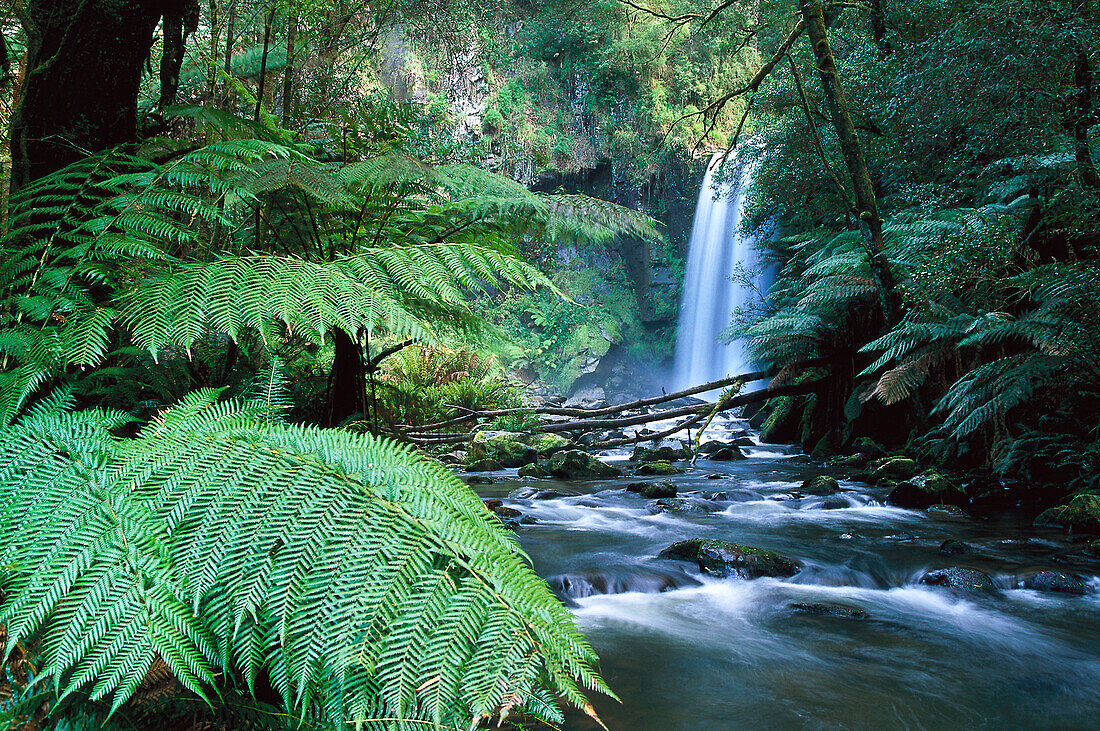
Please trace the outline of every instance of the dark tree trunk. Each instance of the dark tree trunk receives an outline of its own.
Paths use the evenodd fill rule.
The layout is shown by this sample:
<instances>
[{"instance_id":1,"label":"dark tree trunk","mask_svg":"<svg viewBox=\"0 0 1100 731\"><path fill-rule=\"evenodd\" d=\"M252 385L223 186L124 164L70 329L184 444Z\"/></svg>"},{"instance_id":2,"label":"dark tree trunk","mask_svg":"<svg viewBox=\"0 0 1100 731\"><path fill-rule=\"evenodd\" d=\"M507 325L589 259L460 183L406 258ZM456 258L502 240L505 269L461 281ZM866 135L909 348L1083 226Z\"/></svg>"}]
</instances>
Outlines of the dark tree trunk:
<instances>
[{"instance_id":1,"label":"dark tree trunk","mask_svg":"<svg viewBox=\"0 0 1100 731\"><path fill-rule=\"evenodd\" d=\"M335 329L332 333L334 348L334 360L330 378L330 386L328 403L324 425L329 426L337 426L357 413L366 416L366 366L364 362L362 348L341 330Z\"/></svg>"},{"instance_id":2,"label":"dark tree trunk","mask_svg":"<svg viewBox=\"0 0 1100 731\"><path fill-rule=\"evenodd\" d=\"M827 102L845 161L852 180L855 199L870 265L885 320L888 327L900 319L900 307L896 284L883 249L882 225L866 159L850 115L845 94L839 80L834 57L828 40L822 6L820 0L800 0L803 22L815 56L824 95Z\"/></svg>"},{"instance_id":3,"label":"dark tree trunk","mask_svg":"<svg viewBox=\"0 0 1100 731\"><path fill-rule=\"evenodd\" d=\"M294 113L295 49L299 19L298 10L294 0L290 0L287 37L286 62L284 71L282 95L282 127L289 129Z\"/></svg>"},{"instance_id":4,"label":"dark tree trunk","mask_svg":"<svg viewBox=\"0 0 1100 731\"><path fill-rule=\"evenodd\" d=\"M1093 96L1092 92L1093 74L1086 49L1078 42L1076 50L1074 79L1076 88L1076 108L1071 125L1075 144L1075 157L1082 184L1092 188L1100 188L1100 175L1097 171L1092 157L1088 135L1093 122Z\"/></svg>"},{"instance_id":5,"label":"dark tree trunk","mask_svg":"<svg viewBox=\"0 0 1100 731\"><path fill-rule=\"evenodd\" d=\"M161 109L175 104L179 83L179 76L184 56L187 38L197 29L198 23L198 3L187 6L180 14L165 13L162 27L163 33L163 49L160 67L160 96L157 107Z\"/></svg>"},{"instance_id":6,"label":"dark tree trunk","mask_svg":"<svg viewBox=\"0 0 1100 731\"><path fill-rule=\"evenodd\" d=\"M13 189L55 171L83 157L137 139L137 98L143 67L148 61L156 27L162 16L185 19L196 0L32 0L26 4L23 20L28 42L27 67L18 107L13 114L11 133Z\"/></svg>"}]
</instances>

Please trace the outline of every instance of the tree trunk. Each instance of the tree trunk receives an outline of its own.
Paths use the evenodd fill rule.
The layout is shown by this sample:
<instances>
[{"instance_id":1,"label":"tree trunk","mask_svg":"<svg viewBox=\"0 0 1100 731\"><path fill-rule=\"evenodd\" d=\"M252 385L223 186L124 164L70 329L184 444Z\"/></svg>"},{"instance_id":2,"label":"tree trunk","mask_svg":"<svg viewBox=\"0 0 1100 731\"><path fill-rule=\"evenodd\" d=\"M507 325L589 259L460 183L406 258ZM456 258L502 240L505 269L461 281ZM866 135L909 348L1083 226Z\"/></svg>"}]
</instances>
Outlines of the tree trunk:
<instances>
[{"instance_id":1,"label":"tree trunk","mask_svg":"<svg viewBox=\"0 0 1100 731\"><path fill-rule=\"evenodd\" d=\"M294 0L290 0L287 37L286 62L284 73L282 95L282 127L289 129L293 116L294 96L295 60L295 48L299 19L298 10Z\"/></svg>"},{"instance_id":2,"label":"tree trunk","mask_svg":"<svg viewBox=\"0 0 1100 731\"><path fill-rule=\"evenodd\" d=\"M900 317L900 308L896 285L883 250L882 225L865 156L852 121L843 89L840 84L834 57L827 37L822 7L820 0L800 0L803 22L815 56L824 96L827 101L846 164L853 183L854 195L872 274L875 281L884 318L888 326L896 323Z\"/></svg>"},{"instance_id":3,"label":"tree trunk","mask_svg":"<svg viewBox=\"0 0 1100 731\"><path fill-rule=\"evenodd\" d=\"M136 140L137 133L137 97L143 69L148 60L160 17L187 18L196 0L32 0L27 3L23 20L27 38L27 70L18 106L13 115L11 129L13 190L93 153Z\"/></svg>"},{"instance_id":4,"label":"tree trunk","mask_svg":"<svg viewBox=\"0 0 1100 731\"><path fill-rule=\"evenodd\" d=\"M163 34L163 49L160 67L160 95L158 103L158 110L175 104L179 83L179 76L185 52L187 38L198 28L198 6L196 2L188 6L186 13L174 14L165 14L162 26Z\"/></svg>"},{"instance_id":5,"label":"tree trunk","mask_svg":"<svg viewBox=\"0 0 1100 731\"><path fill-rule=\"evenodd\" d=\"M331 373L328 403L324 426L337 426L352 416L358 413L366 416L366 365L363 358L362 348L341 330L335 328L332 332L334 347L334 359Z\"/></svg>"},{"instance_id":6,"label":"tree trunk","mask_svg":"<svg viewBox=\"0 0 1100 731\"><path fill-rule=\"evenodd\" d=\"M1093 75L1087 52L1083 44L1077 41L1075 64L1074 80L1076 88L1076 108L1072 123L1072 129L1075 146L1075 156L1082 185L1093 188L1100 188L1100 174L1098 174L1092 157L1088 136L1093 120L1093 110L1092 87Z\"/></svg>"}]
</instances>

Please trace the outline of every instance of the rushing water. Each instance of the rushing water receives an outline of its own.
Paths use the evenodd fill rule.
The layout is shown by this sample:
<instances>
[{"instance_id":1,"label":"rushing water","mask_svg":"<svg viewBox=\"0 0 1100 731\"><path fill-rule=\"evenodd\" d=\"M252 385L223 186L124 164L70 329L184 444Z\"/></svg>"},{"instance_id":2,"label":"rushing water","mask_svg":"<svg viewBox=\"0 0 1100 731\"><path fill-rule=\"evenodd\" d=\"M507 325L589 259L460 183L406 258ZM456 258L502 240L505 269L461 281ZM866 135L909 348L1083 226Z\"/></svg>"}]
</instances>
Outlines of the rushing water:
<instances>
[{"instance_id":1,"label":"rushing water","mask_svg":"<svg viewBox=\"0 0 1100 731\"><path fill-rule=\"evenodd\" d=\"M700 462L685 474L671 478L681 492L712 513L649 515L645 499L624 489L634 478L586 482L520 480L508 471L481 490L485 496L504 496L523 485L572 493L551 499L509 499L505 502L540 521L520 528L519 537L538 570L574 608L577 621L601 655L603 674L623 701L597 700L596 707L613 731L761 728L833 729L1096 728L1100 712L1100 600L1096 595L1098 565L1058 563L1054 556L1069 548L1065 537L1005 519L939 523L922 512L883 507L881 489L841 480L844 507L826 509L822 498L795 496L802 479L820 470L803 458L791 460L784 448L756 446L744 462ZM689 537L711 537L771 549L801 562L803 570L789 579L718 579L702 576L688 564L655 558L662 548ZM918 583L924 571L954 565L972 566L992 575L1000 595L980 597ZM1037 567L1071 571L1090 579L1095 592L1082 597L1017 589L1021 577ZM825 601L866 611L867 619L804 615L790 605ZM948 537L965 541L972 550L960 556L945 556L937 549ZM747 425L729 419L711 428L728 436ZM583 718L570 718L567 728L580 731L596 727ZM725 491L716 500L705 500L704 492Z\"/></svg>"},{"instance_id":2,"label":"rushing water","mask_svg":"<svg viewBox=\"0 0 1100 731\"><path fill-rule=\"evenodd\" d=\"M674 389L686 388L750 370L743 342L723 342L720 334L730 326L735 311L759 300L759 289L740 281L744 275L754 276L759 258L754 237L741 235L741 224L746 192L750 183L752 166L744 166L734 184L720 183L718 171L721 154L716 154L709 163L699 195L690 241L680 313L672 383Z\"/></svg>"}]
</instances>

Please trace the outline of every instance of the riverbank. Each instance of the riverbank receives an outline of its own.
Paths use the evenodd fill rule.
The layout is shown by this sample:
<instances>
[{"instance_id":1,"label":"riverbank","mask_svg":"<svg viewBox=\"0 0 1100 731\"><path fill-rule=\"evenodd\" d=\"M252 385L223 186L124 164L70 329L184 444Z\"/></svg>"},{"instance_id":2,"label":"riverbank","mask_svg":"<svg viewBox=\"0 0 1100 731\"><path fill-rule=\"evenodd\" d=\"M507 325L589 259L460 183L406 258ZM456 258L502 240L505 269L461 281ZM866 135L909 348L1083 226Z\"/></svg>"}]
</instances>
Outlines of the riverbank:
<instances>
[{"instance_id":1,"label":"riverbank","mask_svg":"<svg viewBox=\"0 0 1100 731\"><path fill-rule=\"evenodd\" d=\"M1058 530L1033 526L1025 513L979 514L889 506L888 498L898 485L854 479L866 466L825 465L788 447L762 444L746 422L720 416L701 441L739 442L747 459L670 463L684 473L640 477L627 449L606 451L598 459L623 472L622 476L572 480L520 477L518 468L466 476L491 483L475 485L481 495L512 511L518 537L537 569L569 604L603 659L604 672L624 703L597 703L601 716L616 729L815 728L1084 726L1100 708L1100 601L1096 592L1100 563L1082 543ZM717 576L699 562L659 556L679 541L702 538L772 551L798 565L792 576ZM646 497L636 483L672 485L676 497ZM836 476L836 492L811 483L824 472ZM569 729L589 729L582 719L570 719ZM1058 586L1085 594L1051 591Z\"/></svg>"}]
</instances>

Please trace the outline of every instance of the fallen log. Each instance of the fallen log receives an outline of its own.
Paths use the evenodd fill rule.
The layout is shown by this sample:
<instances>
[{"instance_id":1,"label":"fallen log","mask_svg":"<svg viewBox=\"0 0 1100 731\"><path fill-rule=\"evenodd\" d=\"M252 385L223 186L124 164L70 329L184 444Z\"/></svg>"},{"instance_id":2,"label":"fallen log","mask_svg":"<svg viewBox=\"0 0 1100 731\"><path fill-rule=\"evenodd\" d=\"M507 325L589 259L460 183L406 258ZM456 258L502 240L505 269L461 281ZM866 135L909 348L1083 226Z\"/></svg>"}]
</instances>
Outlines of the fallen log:
<instances>
[{"instance_id":1,"label":"fallen log","mask_svg":"<svg viewBox=\"0 0 1100 731\"><path fill-rule=\"evenodd\" d=\"M530 431L538 433L551 433L600 429L611 429L688 416L688 418L672 427L657 433L607 441L594 444L594 448L603 449L649 441L666 437L688 428L711 415L743 405L781 396L802 395L817 391L826 383L826 379L819 379L805 383L772 387L727 399L721 409L716 409L717 404L710 402L618 419L584 420L539 425ZM404 439L421 445L442 444L454 444L464 442L472 438L473 433L442 435L426 433L402 433Z\"/></svg>"},{"instance_id":2,"label":"fallen log","mask_svg":"<svg viewBox=\"0 0 1100 731\"><path fill-rule=\"evenodd\" d=\"M467 414L443 421L422 425L399 425L400 429L420 431L432 431L458 425L481 418L492 418L521 413L537 415L567 416L581 418L610 415L639 408L653 406L713 390L730 386L736 383L750 383L775 376L780 369L772 368L767 370L754 372L725 378L672 393L641 399L623 404L595 409L571 408L556 406L544 406L532 408L513 408L479 412L473 411ZM828 359L817 359L799 364L807 368L826 363Z\"/></svg>"}]
</instances>

